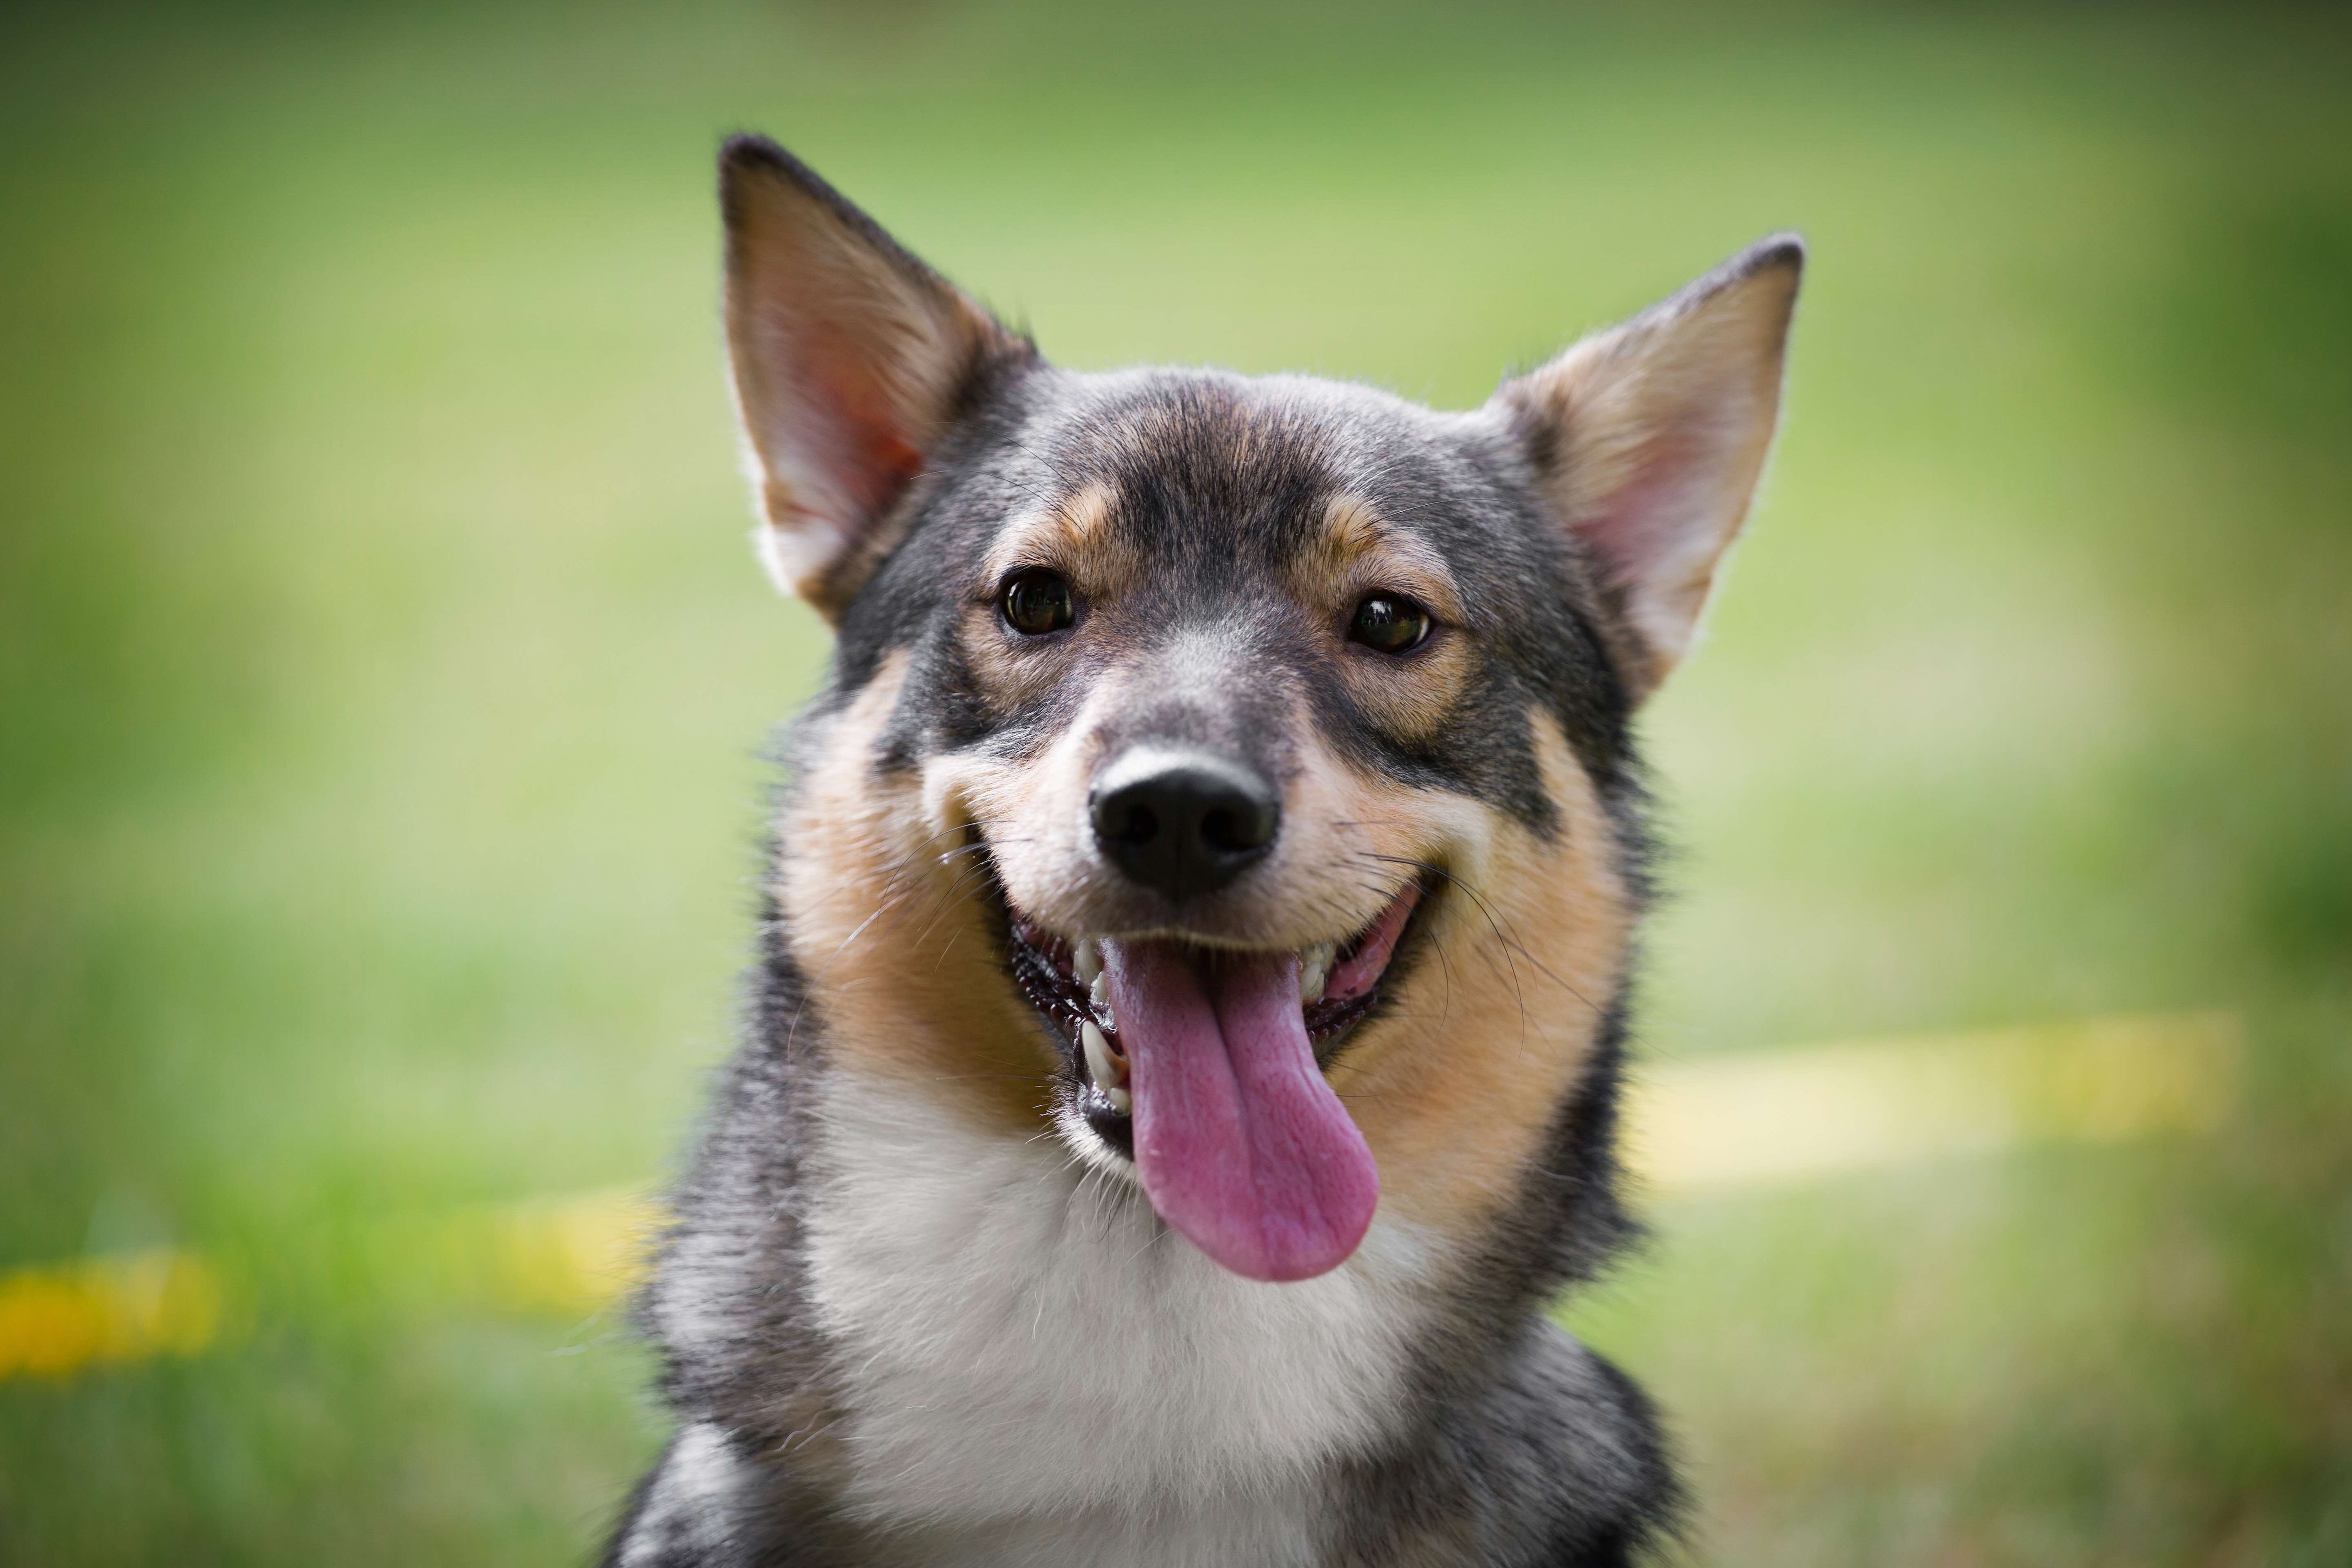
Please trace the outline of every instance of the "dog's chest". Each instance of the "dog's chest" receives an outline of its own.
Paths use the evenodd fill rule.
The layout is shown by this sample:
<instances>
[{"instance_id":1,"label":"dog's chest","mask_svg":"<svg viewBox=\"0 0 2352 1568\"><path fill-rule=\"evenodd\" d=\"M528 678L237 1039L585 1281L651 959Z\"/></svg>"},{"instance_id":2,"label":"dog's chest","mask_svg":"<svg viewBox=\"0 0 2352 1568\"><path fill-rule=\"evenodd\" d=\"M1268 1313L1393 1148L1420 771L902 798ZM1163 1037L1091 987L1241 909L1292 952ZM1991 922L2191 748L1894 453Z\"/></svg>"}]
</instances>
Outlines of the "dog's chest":
<instances>
[{"instance_id":1,"label":"dog's chest","mask_svg":"<svg viewBox=\"0 0 2352 1568\"><path fill-rule=\"evenodd\" d=\"M958 1541L957 1561L1209 1562L1234 1547L1253 1562L1309 1561L1323 1535L1328 1466L1379 1440L1402 1402L1405 1350L1421 1321L1428 1261L1412 1237L1379 1222L1355 1259L1329 1275L1294 1285L1263 1285L1225 1273L1161 1226L1121 1176L1082 1169L1051 1136L1028 1141L977 1129L924 1093L835 1072L822 1093L823 1194L810 1217L809 1281L818 1322L837 1350L856 1511L915 1541L938 1533Z\"/></svg>"}]
</instances>

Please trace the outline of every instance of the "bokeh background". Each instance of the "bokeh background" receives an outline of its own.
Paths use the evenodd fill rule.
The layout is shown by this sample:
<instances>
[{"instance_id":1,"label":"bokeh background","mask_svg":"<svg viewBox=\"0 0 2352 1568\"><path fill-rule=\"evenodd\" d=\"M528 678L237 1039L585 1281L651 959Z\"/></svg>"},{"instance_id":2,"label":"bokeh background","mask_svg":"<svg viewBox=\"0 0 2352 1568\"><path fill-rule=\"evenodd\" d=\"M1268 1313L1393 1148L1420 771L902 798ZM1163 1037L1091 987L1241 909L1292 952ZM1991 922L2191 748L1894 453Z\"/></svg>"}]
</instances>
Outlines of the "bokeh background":
<instances>
[{"instance_id":1,"label":"bokeh background","mask_svg":"<svg viewBox=\"0 0 2352 1568\"><path fill-rule=\"evenodd\" d=\"M710 153L724 131L771 131L1069 364L1160 359L1352 375L1452 405L1778 226L1812 240L1780 450L1705 647L1645 720L1677 856L1650 962L1642 1049L1664 1064L1817 1041L2219 1007L2243 1022L2243 1075L2215 1132L1945 1157L1751 1192L1651 1203L1654 1244L1569 1311L1668 1406L1700 1501L1694 1555L1730 1564L2345 1564L2352 1550L2352 36L2339 13L2119 6L1090 5L1050 0L679 5L15 9L0 26L0 1271L167 1247L212 1259L225 1293L201 1348L0 1381L0 1560L11 1563L578 1563L662 1433L619 1316L436 1286L439 1218L659 1184L727 1040L750 905L764 732L814 687L825 638L754 572L719 368Z\"/></svg>"}]
</instances>

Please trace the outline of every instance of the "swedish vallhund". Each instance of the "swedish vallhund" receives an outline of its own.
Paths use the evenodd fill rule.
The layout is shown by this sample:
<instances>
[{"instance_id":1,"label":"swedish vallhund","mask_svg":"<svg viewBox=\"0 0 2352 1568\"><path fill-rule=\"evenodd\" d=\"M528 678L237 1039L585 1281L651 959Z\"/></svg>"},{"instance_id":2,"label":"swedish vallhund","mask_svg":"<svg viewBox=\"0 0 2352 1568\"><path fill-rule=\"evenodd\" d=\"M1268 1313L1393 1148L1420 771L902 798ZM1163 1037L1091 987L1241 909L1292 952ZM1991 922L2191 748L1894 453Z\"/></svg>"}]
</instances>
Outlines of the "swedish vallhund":
<instances>
[{"instance_id":1,"label":"swedish vallhund","mask_svg":"<svg viewBox=\"0 0 2352 1568\"><path fill-rule=\"evenodd\" d=\"M1360 384L1181 369L1061 371L775 144L743 137L721 154L728 342L768 569L838 633L829 684L788 734L745 1043L724 1075L643 1307L681 1428L632 1500L606 1561L622 1568L863 1564L1602 1565L1632 1562L1668 1535L1678 1495L1650 1405L1626 1377L1549 1321L1546 1309L1627 1238L1613 1148L1633 927L1645 901L1643 798L1631 717L1689 646L1720 556L1740 526L1773 432L1801 245L1769 237L1661 304L1509 382L1475 411L1439 414Z\"/></svg>"}]
</instances>

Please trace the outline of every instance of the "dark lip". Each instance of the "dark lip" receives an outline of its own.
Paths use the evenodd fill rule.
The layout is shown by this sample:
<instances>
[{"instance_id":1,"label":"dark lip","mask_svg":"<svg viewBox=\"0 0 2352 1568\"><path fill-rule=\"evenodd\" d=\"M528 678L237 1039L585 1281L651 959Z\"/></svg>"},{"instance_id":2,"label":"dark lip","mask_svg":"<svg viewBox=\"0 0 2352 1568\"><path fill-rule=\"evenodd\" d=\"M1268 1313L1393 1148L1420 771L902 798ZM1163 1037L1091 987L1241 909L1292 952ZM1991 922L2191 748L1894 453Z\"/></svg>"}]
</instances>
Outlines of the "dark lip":
<instances>
[{"instance_id":1,"label":"dark lip","mask_svg":"<svg viewBox=\"0 0 2352 1568\"><path fill-rule=\"evenodd\" d=\"M1081 1066L1080 1026L1094 1016L1072 972L1072 952L1067 941L1039 930L1016 910L1006 894L984 836L976 826L967 830L971 851L985 868L986 900L992 912L1003 963L1017 988L1048 1027L1061 1058L1064 1080L1080 1114L1103 1142L1124 1157L1133 1158L1132 1115L1115 1108ZM1362 994L1343 1000L1320 1002L1305 1010L1305 1022L1319 1068L1328 1071L1359 1026L1383 1007L1392 978L1406 971L1418 954L1425 918L1442 892L1443 877L1424 872L1414 880L1420 895L1377 981ZM1335 967L1355 954L1380 922L1378 916L1337 950Z\"/></svg>"}]
</instances>

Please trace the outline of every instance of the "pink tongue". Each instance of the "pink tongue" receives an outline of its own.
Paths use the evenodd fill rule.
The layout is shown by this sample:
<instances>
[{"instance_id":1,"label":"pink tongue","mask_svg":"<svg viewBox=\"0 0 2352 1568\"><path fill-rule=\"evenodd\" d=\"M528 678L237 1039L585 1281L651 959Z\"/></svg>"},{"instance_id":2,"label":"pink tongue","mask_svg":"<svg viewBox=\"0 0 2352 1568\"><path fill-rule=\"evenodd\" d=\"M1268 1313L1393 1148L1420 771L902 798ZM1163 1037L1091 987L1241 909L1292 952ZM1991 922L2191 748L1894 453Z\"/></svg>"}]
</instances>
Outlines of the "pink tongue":
<instances>
[{"instance_id":1,"label":"pink tongue","mask_svg":"<svg viewBox=\"0 0 2352 1568\"><path fill-rule=\"evenodd\" d=\"M1129 1059L1136 1162L1143 1185L1159 1215L1213 1259L1240 1275L1270 1282L1307 1279L1337 1267L1354 1251L1369 1226L1378 1198L1378 1172L1365 1141L1317 1066L1298 1001L1297 955L1216 954L1165 941L1104 942L1103 954L1121 1048Z\"/></svg>"}]
</instances>

